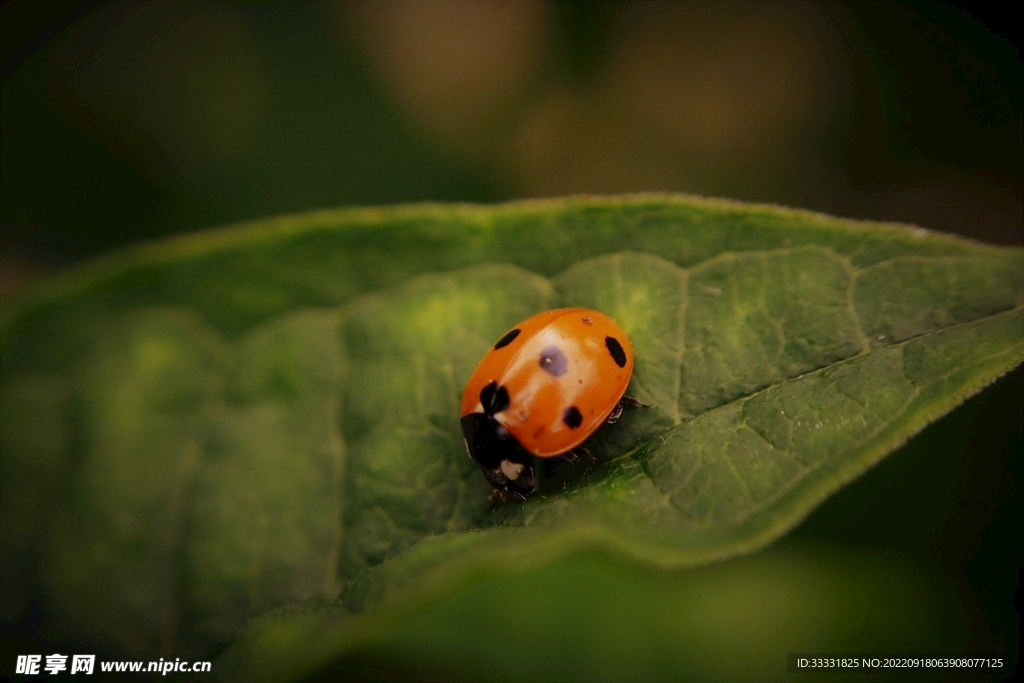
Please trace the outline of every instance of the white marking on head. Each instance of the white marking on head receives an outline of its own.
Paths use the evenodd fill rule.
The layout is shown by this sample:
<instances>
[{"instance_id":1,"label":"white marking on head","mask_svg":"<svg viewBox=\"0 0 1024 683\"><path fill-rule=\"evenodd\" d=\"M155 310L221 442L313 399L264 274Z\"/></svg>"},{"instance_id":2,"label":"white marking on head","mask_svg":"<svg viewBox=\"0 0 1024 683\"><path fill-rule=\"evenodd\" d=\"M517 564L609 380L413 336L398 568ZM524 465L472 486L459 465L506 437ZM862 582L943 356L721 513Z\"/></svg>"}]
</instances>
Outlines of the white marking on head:
<instances>
[{"instance_id":1,"label":"white marking on head","mask_svg":"<svg viewBox=\"0 0 1024 683\"><path fill-rule=\"evenodd\" d=\"M500 464L500 468L503 474L510 480L514 480L518 479L525 467L523 464L518 463L514 463L507 459L503 459Z\"/></svg>"}]
</instances>

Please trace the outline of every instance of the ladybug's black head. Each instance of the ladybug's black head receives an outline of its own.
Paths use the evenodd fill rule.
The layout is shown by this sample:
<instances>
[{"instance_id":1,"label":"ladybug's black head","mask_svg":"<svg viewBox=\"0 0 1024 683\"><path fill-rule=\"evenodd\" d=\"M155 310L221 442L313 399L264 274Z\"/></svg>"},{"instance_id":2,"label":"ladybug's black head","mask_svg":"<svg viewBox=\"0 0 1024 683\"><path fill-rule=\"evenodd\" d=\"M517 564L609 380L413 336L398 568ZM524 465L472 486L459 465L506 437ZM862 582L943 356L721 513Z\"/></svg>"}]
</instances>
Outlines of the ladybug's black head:
<instances>
[{"instance_id":1,"label":"ladybug's black head","mask_svg":"<svg viewBox=\"0 0 1024 683\"><path fill-rule=\"evenodd\" d=\"M467 449L471 458L480 465L485 477L494 488L506 494L511 494L523 500L534 489L535 483L533 463L533 455L526 451L512 435L491 415L483 413L471 413L460 419Z\"/></svg>"}]
</instances>

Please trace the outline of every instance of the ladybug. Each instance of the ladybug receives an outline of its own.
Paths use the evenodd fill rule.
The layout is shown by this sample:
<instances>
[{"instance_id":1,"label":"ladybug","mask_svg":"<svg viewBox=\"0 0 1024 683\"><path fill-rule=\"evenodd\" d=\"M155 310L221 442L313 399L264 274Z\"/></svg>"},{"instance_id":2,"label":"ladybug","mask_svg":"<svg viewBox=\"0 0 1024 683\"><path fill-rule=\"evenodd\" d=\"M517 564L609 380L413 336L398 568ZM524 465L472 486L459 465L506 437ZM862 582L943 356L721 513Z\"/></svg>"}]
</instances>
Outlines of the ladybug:
<instances>
[{"instance_id":1,"label":"ladybug","mask_svg":"<svg viewBox=\"0 0 1024 683\"><path fill-rule=\"evenodd\" d=\"M621 327L604 313L584 308L564 308L543 312L525 320L504 334L485 355L464 388L461 406L461 425L468 454L478 464L498 495L512 494L521 500L535 488L533 457L550 458L561 456L574 463L580 454L592 457L581 445L603 422L615 422L625 404L648 407L639 401L624 395L635 364L631 342Z\"/></svg>"}]
</instances>

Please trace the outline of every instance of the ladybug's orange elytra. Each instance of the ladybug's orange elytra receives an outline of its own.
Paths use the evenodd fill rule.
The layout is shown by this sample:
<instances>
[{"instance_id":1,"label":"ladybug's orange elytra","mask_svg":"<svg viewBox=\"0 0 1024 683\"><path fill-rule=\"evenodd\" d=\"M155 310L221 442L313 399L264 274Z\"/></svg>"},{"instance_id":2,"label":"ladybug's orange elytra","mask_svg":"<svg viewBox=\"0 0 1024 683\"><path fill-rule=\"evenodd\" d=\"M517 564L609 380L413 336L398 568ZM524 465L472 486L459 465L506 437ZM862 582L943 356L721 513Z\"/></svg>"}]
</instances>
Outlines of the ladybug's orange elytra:
<instances>
[{"instance_id":1,"label":"ladybug's orange elytra","mask_svg":"<svg viewBox=\"0 0 1024 683\"><path fill-rule=\"evenodd\" d=\"M582 308L565 308L543 312L518 324L499 339L481 361L466 386L462 398L461 421L468 452L480 464L486 477L497 490L522 497L534 488L532 456L547 458L568 454L592 434L618 406L629 383L634 365L633 348L626 334L616 322L599 311Z\"/></svg>"}]
</instances>

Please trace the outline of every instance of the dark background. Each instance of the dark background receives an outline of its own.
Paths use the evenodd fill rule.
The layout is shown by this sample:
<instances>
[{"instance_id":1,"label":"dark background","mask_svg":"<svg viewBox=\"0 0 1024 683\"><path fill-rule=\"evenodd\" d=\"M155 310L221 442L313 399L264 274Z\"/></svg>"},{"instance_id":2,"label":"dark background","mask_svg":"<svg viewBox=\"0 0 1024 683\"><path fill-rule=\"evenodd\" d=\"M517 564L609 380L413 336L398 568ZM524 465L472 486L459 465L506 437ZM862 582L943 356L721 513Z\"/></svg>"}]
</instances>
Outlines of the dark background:
<instances>
[{"instance_id":1,"label":"dark background","mask_svg":"<svg viewBox=\"0 0 1024 683\"><path fill-rule=\"evenodd\" d=\"M493 201L579 192L678 191L800 206L845 216L910 222L990 243L1024 243L1021 203L1024 162L1024 79L1015 20L994 5L941 3L704 4L554 2L549 4L97 3L14 0L0 6L3 70L0 199L0 287L10 292L48 271L128 243L245 219L331 206L419 201ZM897 552L942 586L963 617L948 629L967 629L970 651L1018 653L1019 615L1011 599L1019 588L1024 374L1018 370L964 405L820 507L795 535ZM37 638L30 614L22 624L5 624L5 637ZM352 665L367 675L383 675L369 654Z\"/></svg>"},{"instance_id":2,"label":"dark background","mask_svg":"<svg viewBox=\"0 0 1024 683\"><path fill-rule=\"evenodd\" d=\"M0 212L5 291L39 269L60 265L137 240L255 217L331 206L432 200L486 202L570 193L669 190L801 206L845 216L904 221L1002 244L1021 244L1024 75L1009 15L973 2L969 12L946 3L744 4L578 2L390 5L313 3L98 3L13 1L2 4L3 89Z\"/></svg>"}]
</instances>

